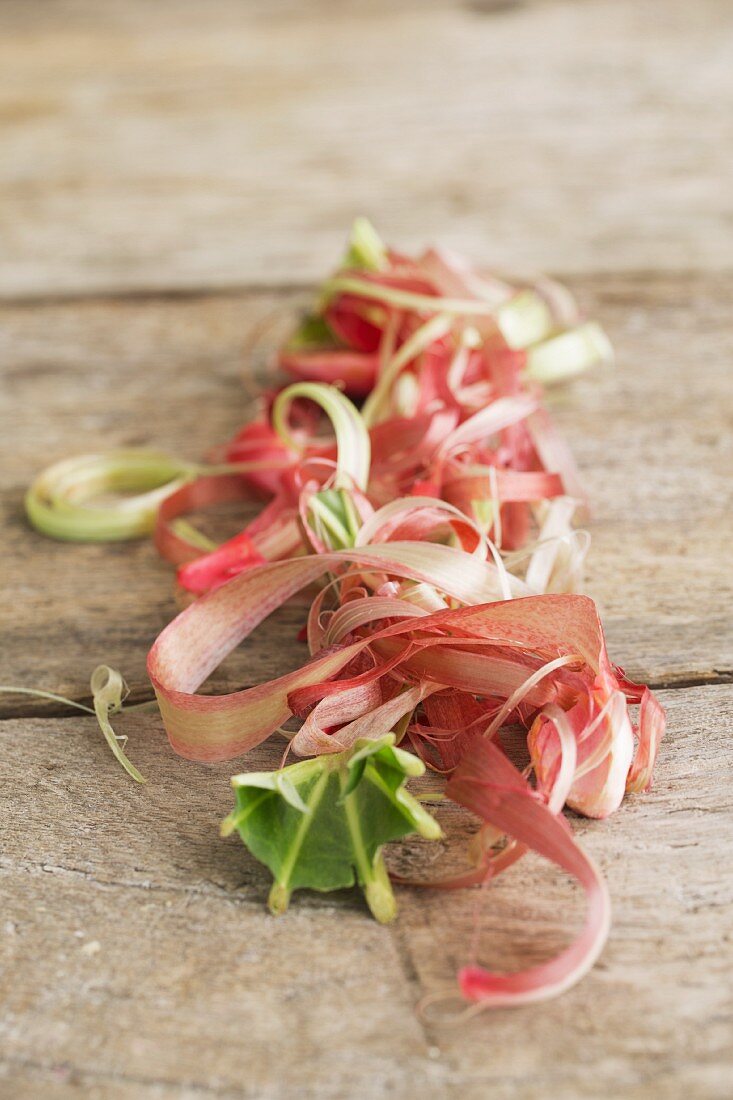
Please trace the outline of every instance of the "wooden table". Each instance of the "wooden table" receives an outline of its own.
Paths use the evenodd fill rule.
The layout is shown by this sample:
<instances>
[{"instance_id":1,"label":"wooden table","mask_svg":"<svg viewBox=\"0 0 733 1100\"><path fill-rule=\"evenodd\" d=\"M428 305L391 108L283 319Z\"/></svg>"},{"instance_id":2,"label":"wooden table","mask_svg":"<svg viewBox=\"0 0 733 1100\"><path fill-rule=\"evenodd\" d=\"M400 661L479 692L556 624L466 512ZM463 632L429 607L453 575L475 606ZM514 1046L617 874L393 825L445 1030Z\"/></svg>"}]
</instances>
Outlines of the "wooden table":
<instances>
[{"instance_id":1,"label":"wooden table","mask_svg":"<svg viewBox=\"0 0 733 1100\"><path fill-rule=\"evenodd\" d=\"M733 22L726 0L648 0L287 3L283 0L5 2L0 13L2 480L2 681L87 697L89 671L102 660L124 671L136 699L149 697L144 662L148 645L176 610L170 573L149 544L69 547L30 532L22 514L22 491L39 467L69 454L117 445L152 444L195 459L247 419L250 388L317 280L336 262L351 217L363 211L405 249L438 239L502 270L558 272L608 329L618 350L618 368L585 377L552 398L596 502L588 587L603 609L612 657L659 690L670 719L653 793L633 798L607 823L573 822L608 878L616 911L610 943L589 978L558 1001L522 1010L494 1012L450 1030L422 1024L413 1009L420 995L449 983L466 952L476 895L400 891L401 920L391 929L376 926L355 894L298 896L286 918L275 920L264 911L268 876L236 842L218 840L217 823L230 806L229 765L205 768L173 757L154 715L125 719L130 754L151 782L137 789L114 763L93 722L37 701L3 695L2 948L4 963L0 1094L6 1098L397 1097L453 1098L724 1097L731 1092L731 754L733 650L731 623L731 207L730 164ZM484 906L483 959L509 969L560 948L583 903L563 877L530 860L495 884ZM220 689L270 676L303 654L293 639L303 608L289 608L216 677ZM275 755L267 745L246 762L268 767Z\"/></svg>"}]
</instances>

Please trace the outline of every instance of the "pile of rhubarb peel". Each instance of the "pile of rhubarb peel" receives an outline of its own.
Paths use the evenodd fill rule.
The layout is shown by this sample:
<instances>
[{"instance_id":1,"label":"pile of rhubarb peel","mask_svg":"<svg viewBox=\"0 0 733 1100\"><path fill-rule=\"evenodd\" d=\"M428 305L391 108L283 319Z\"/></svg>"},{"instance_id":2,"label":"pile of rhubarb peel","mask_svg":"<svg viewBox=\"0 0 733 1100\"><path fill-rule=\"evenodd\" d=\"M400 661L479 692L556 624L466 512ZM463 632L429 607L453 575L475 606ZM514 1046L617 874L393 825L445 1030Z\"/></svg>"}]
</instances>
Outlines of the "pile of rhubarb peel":
<instances>
[{"instance_id":1,"label":"pile of rhubarb peel","mask_svg":"<svg viewBox=\"0 0 733 1100\"><path fill-rule=\"evenodd\" d=\"M514 973L491 973L472 961L457 975L464 998L487 1005L521 1004L554 996L585 974L601 952L611 923L608 892L599 870L575 841L562 808L599 819L617 810L626 793L648 788L664 726L664 711L648 689L631 683L609 659L596 606L579 592L589 538L578 524L588 505L572 456L543 403L543 389L611 360L610 343L599 325L581 317L569 292L548 279L518 288L476 269L454 254L432 248L415 260L387 248L363 218L355 224L344 260L279 356L279 367L295 380L262 396L258 415L200 466L151 452L123 451L68 460L43 472L28 492L27 512L35 527L65 539L132 538L150 532L192 602L156 638L147 666L172 748L193 761L221 761L241 756L289 723L289 751L302 759L271 772L235 775L236 806L221 831L235 831L273 874L270 909L282 913L296 888L334 889L359 883L377 920L393 920L397 909L383 854L384 844L413 832L439 842L442 828L405 784L428 769L445 780L444 795L479 819L470 870L428 885L454 887L484 884L533 850L578 880L587 895L586 923L572 946L542 965ZM273 611L305 589L314 594L303 633L309 653L299 669L223 697L199 692L209 675ZM256 517L229 540L216 546L186 518L222 501L256 502ZM526 758L514 763L504 745L505 730L526 730ZM107 703L94 706L110 740ZM96 500L111 491L128 494L114 502Z\"/></svg>"}]
</instances>

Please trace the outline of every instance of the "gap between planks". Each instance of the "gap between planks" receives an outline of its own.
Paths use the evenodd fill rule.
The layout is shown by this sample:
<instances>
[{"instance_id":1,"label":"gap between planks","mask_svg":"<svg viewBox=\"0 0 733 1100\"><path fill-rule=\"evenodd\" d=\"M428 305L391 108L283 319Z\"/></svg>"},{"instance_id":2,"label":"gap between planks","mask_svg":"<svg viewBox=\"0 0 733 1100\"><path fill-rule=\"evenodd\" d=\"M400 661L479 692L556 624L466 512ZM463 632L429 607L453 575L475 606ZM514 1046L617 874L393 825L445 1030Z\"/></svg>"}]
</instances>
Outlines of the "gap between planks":
<instances>
[{"instance_id":1,"label":"gap between planks","mask_svg":"<svg viewBox=\"0 0 733 1100\"><path fill-rule=\"evenodd\" d=\"M49 701L47 706L39 702L36 706L31 702L25 705L18 703L0 704L0 721L32 719L60 719L86 717L92 717L71 707ZM733 683L733 670L715 670L707 676L695 676L670 679L650 679L645 685L653 691L680 690L698 687L717 687ZM155 695L141 688L130 690L127 715L130 707L155 702ZM76 696L69 696L70 701L92 707L92 698L87 693ZM234 690L246 690L242 688Z\"/></svg>"},{"instance_id":2,"label":"gap between planks","mask_svg":"<svg viewBox=\"0 0 733 1100\"><path fill-rule=\"evenodd\" d=\"M41 308L52 306L169 301L192 301L231 297L307 293L316 293L320 284L310 279L236 282L217 284L192 284L188 286L169 286L109 287L92 290L28 293L16 295L0 293L0 308ZM666 269L631 267L623 270L601 269L565 272L555 269L543 273L564 284L580 285L586 281L593 282L606 279L615 284L630 280L636 284L645 280L664 280L670 282L733 278L733 266L713 272L697 267ZM505 277L519 284L528 279L518 272L502 271ZM333 267L337 266L339 257L335 257Z\"/></svg>"}]
</instances>

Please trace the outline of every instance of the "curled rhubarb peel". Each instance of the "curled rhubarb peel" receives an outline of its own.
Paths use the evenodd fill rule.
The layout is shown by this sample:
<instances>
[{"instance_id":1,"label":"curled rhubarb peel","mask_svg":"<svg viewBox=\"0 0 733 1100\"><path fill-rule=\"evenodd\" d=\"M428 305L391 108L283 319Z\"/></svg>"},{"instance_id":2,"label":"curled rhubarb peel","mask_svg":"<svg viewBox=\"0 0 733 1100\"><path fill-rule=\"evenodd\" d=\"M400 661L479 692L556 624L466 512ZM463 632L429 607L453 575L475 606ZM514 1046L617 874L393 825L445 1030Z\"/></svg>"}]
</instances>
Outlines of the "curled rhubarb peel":
<instances>
[{"instance_id":1,"label":"curled rhubarb peel","mask_svg":"<svg viewBox=\"0 0 733 1100\"><path fill-rule=\"evenodd\" d=\"M301 589L321 579L329 570L350 564L435 586L461 602L501 597L501 582L497 567L451 547L427 543L396 542L322 554L254 567L190 605L160 634L148 656L148 669L172 746L181 754L199 760L228 759L261 742L290 716L286 697L298 687L331 679L370 643L370 637L326 652L295 672L242 692L221 696L196 695L197 689L229 653L247 637L259 623ZM388 636L404 629L400 624L385 631Z\"/></svg>"},{"instance_id":2,"label":"curled rhubarb peel","mask_svg":"<svg viewBox=\"0 0 733 1100\"><path fill-rule=\"evenodd\" d=\"M156 452L132 450L122 450L104 455L85 455L55 463L38 476L27 492L25 502L27 516L35 528L53 538L71 541L108 541L138 538L152 532L158 507L165 498L194 476L194 466ZM110 493L126 494L113 503L99 503L94 500Z\"/></svg>"},{"instance_id":3,"label":"curled rhubarb peel","mask_svg":"<svg viewBox=\"0 0 733 1100\"><path fill-rule=\"evenodd\" d=\"M337 459L335 481L335 488L349 488L354 484L363 491L367 487L371 456L370 438L361 415L351 401L332 386L313 383L297 383L286 388L279 393L273 405L272 418L273 427L285 445L294 450L298 450L299 444L288 426L287 411L292 402L298 398L307 399L318 404L327 415L333 427L336 438Z\"/></svg>"},{"instance_id":4,"label":"curled rhubarb peel","mask_svg":"<svg viewBox=\"0 0 733 1100\"><path fill-rule=\"evenodd\" d=\"M559 866L578 881L586 893L588 907L583 930L571 946L548 962L511 974L492 973L476 965L464 967L458 977L461 992L468 1000L494 1007L527 1004L557 996L581 979L595 963L603 948L610 930L611 910L608 890L598 868L576 843L566 822L543 803L517 770L493 742L481 736L474 738L446 788L446 794L490 825Z\"/></svg>"}]
</instances>

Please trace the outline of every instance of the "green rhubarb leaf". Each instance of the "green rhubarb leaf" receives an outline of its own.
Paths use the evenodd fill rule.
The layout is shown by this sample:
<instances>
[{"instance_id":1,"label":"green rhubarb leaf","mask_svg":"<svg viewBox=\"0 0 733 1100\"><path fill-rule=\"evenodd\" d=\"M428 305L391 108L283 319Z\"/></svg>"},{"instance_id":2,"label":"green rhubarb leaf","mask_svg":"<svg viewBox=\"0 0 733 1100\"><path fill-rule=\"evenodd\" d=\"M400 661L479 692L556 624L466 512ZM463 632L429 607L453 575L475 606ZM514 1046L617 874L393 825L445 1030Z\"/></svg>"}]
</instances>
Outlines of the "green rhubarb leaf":
<instances>
[{"instance_id":1,"label":"green rhubarb leaf","mask_svg":"<svg viewBox=\"0 0 733 1100\"><path fill-rule=\"evenodd\" d=\"M396 916L396 905L381 851L385 843L415 832L431 840L442 836L438 823L405 788L406 779L424 773L424 764L413 755L395 747L395 736L391 733L377 740L359 740L351 751L306 760L271 773L246 773L232 778L237 806L221 825L223 836L237 830L250 852L271 870L274 880L268 905L275 914L286 910L293 889L308 888L326 892L360 883L374 917L385 923Z\"/></svg>"}]
</instances>

